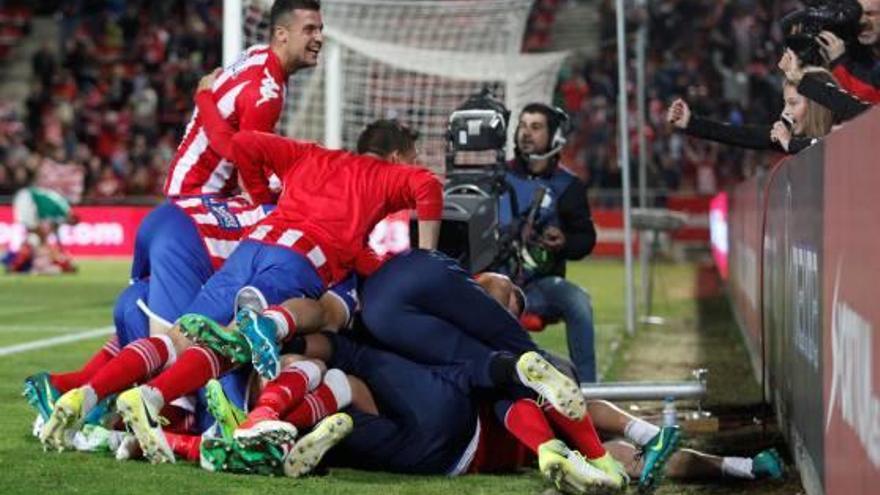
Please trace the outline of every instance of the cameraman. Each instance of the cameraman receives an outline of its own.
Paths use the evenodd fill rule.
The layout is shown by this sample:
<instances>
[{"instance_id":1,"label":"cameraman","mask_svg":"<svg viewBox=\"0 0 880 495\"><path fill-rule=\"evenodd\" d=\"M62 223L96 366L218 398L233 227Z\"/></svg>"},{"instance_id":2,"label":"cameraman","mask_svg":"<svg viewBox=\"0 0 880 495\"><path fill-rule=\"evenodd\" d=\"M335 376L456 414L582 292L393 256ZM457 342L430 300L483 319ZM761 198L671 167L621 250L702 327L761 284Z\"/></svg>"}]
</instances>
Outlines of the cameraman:
<instances>
[{"instance_id":1,"label":"cameraman","mask_svg":"<svg viewBox=\"0 0 880 495\"><path fill-rule=\"evenodd\" d=\"M527 301L526 311L550 321L561 319L565 321L569 352L582 382L595 382L596 376L593 318L590 297L584 289L564 279L566 260L580 260L592 251L597 238L587 199L586 185L573 175L559 167L559 153L564 145L568 117L562 110L539 103L531 103L522 110L515 136L516 158L509 163L505 178L510 187L508 196L502 198L501 217L502 226L517 226L515 234L520 241L517 267L505 267L508 272L524 289Z\"/></svg>"},{"instance_id":2,"label":"cameraman","mask_svg":"<svg viewBox=\"0 0 880 495\"><path fill-rule=\"evenodd\" d=\"M816 40L825 59L829 61L834 75L842 87L857 97L873 104L880 103L880 0L857 0L862 8L858 44L847 49L846 43L839 37L830 31L822 31Z\"/></svg>"}]
</instances>

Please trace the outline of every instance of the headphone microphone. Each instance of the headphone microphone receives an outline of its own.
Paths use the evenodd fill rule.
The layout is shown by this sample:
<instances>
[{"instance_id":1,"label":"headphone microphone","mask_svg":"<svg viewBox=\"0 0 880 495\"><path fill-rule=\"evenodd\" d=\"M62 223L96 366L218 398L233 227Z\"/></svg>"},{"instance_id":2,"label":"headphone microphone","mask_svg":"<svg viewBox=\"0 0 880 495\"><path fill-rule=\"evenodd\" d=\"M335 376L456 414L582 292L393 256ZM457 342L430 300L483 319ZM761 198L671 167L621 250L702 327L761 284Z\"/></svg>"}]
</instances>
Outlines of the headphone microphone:
<instances>
[{"instance_id":1,"label":"headphone microphone","mask_svg":"<svg viewBox=\"0 0 880 495\"><path fill-rule=\"evenodd\" d=\"M562 109L556 106L546 106L551 116L552 122L555 126L555 131L552 137L548 151L541 154L530 154L524 156L530 161L537 161L549 159L559 154L567 143L567 136L571 130L571 123L569 115ZM552 123L548 121L548 124Z\"/></svg>"}]
</instances>

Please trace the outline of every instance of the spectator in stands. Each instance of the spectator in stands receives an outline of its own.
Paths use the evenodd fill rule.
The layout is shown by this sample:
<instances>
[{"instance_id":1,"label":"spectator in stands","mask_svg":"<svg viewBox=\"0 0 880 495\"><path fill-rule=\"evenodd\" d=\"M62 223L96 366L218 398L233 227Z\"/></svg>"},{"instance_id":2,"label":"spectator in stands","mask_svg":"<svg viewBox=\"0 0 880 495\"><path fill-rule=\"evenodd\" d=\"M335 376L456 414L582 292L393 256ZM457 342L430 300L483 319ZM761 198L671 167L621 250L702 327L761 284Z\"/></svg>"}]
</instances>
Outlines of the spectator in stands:
<instances>
[{"instance_id":1,"label":"spectator in stands","mask_svg":"<svg viewBox=\"0 0 880 495\"><path fill-rule=\"evenodd\" d=\"M826 60L830 61L833 73L843 88L861 99L871 103L880 103L880 0L858 0L862 7L863 12L860 22L860 32L857 45L847 47L844 41L829 31L822 32L817 39Z\"/></svg>"},{"instance_id":2,"label":"spectator in stands","mask_svg":"<svg viewBox=\"0 0 880 495\"><path fill-rule=\"evenodd\" d=\"M221 10L216 2L175 0L167 2L136 0L127 2L64 2L60 10L61 35L58 43L45 43L31 61L34 72L31 92L26 102L24 124L28 155L39 156L31 160L17 159L22 163L39 163L50 148L56 163L89 164L86 197L118 197L125 192L127 182L133 182L132 191L155 193L177 140L192 109L190 95L199 75L219 65ZM4 159L8 168L4 186L22 187L30 183L36 171L36 164L23 169ZM104 172L111 166L116 174ZM59 148L63 156L54 156Z\"/></svg>"},{"instance_id":3,"label":"spectator in stands","mask_svg":"<svg viewBox=\"0 0 880 495\"><path fill-rule=\"evenodd\" d=\"M44 87L51 87L57 68L57 60L52 46L48 41L44 41L39 50L32 56L32 63L33 73L39 77Z\"/></svg>"},{"instance_id":4,"label":"spectator in stands","mask_svg":"<svg viewBox=\"0 0 880 495\"><path fill-rule=\"evenodd\" d=\"M854 118L871 107L868 103L862 102L835 84L827 81L823 82L820 78L816 77L817 71L809 68L805 68L794 51L787 49L783 55L778 65L785 75L788 83L795 86L800 94L831 111L836 121L841 122Z\"/></svg>"},{"instance_id":5,"label":"spectator in stands","mask_svg":"<svg viewBox=\"0 0 880 495\"><path fill-rule=\"evenodd\" d=\"M786 79L783 90L785 107L778 121L771 125L748 125L736 126L697 116L692 116L690 106L679 98L670 106L667 117L670 124L686 134L739 147L761 150L774 150L792 154L796 153L812 144L816 138L821 138L830 132L835 120L832 110L799 93L799 89L805 85L803 80L797 83ZM830 85L837 86L833 76L826 70L819 68L808 68L804 70L805 77L820 86Z\"/></svg>"},{"instance_id":6,"label":"spectator in stands","mask_svg":"<svg viewBox=\"0 0 880 495\"><path fill-rule=\"evenodd\" d=\"M559 154L565 142L565 128L568 118L562 110L538 102L525 106L521 113L516 133L516 157L510 164L506 177L511 190L502 212L502 219L523 242L521 255L525 262L502 268L524 288L527 298L526 312L548 321L560 319L565 321L569 352L582 382L596 382L593 317L590 297L584 289L564 279L567 260L578 260L589 254L595 245L596 234L587 200L586 185L576 177L559 167Z\"/></svg>"}]
</instances>

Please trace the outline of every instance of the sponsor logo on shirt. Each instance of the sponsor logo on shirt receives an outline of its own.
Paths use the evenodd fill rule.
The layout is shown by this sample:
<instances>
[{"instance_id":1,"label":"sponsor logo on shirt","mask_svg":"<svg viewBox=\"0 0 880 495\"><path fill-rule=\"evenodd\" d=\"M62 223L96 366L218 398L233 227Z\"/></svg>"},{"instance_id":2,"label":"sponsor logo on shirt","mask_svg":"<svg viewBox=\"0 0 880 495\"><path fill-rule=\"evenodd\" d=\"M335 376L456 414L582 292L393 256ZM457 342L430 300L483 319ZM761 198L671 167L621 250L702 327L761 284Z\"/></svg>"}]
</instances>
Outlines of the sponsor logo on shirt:
<instances>
[{"instance_id":1,"label":"sponsor logo on shirt","mask_svg":"<svg viewBox=\"0 0 880 495\"><path fill-rule=\"evenodd\" d=\"M223 203L219 203L208 200L205 204L208 210L218 221L218 226L227 230L238 230L242 228L236 216L228 209L227 205Z\"/></svg>"},{"instance_id":2,"label":"sponsor logo on shirt","mask_svg":"<svg viewBox=\"0 0 880 495\"><path fill-rule=\"evenodd\" d=\"M261 98L257 101L256 106L258 107L262 104L279 97L281 89L269 72L268 69L264 68L264 78L261 80L260 91Z\"/></svg>"}]
</instances>

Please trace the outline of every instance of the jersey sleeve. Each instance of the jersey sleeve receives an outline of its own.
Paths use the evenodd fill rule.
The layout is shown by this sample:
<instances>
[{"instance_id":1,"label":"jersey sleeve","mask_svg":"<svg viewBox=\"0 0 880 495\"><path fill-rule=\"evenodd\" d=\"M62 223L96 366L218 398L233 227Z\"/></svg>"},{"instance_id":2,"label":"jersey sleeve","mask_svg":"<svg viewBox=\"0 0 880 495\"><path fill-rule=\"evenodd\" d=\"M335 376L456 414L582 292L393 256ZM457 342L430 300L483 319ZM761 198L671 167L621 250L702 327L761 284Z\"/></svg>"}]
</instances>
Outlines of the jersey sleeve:
<instances>
[{"instance_id":1,"label":"jersey sleeve","mask_svg":"<svg viewBox=\"0 0 880 495\"><path fill-rule=\"evenodd\" d=\"M845 60L834 63L832 73L839 83L840 87L860 99L869 103L875 104L880 103L880 89L872 82L869 74L856 74L849 64Z\"/></svg>"},{"instance_id":2,"label":"jersey sleeve","mask_svg":"<svg viewBox=\"0 0 880 495\"><path fill-rule=\"evenodd\" d=\"M424 168L414 166L398 165L382 161L382 164L374 168L382 192L389 203L393 212L405 209L415 209L419 220L426 221L441 219L443 206L443 190L441 182L433 173Z\"/></svg>"}]
</instances>

